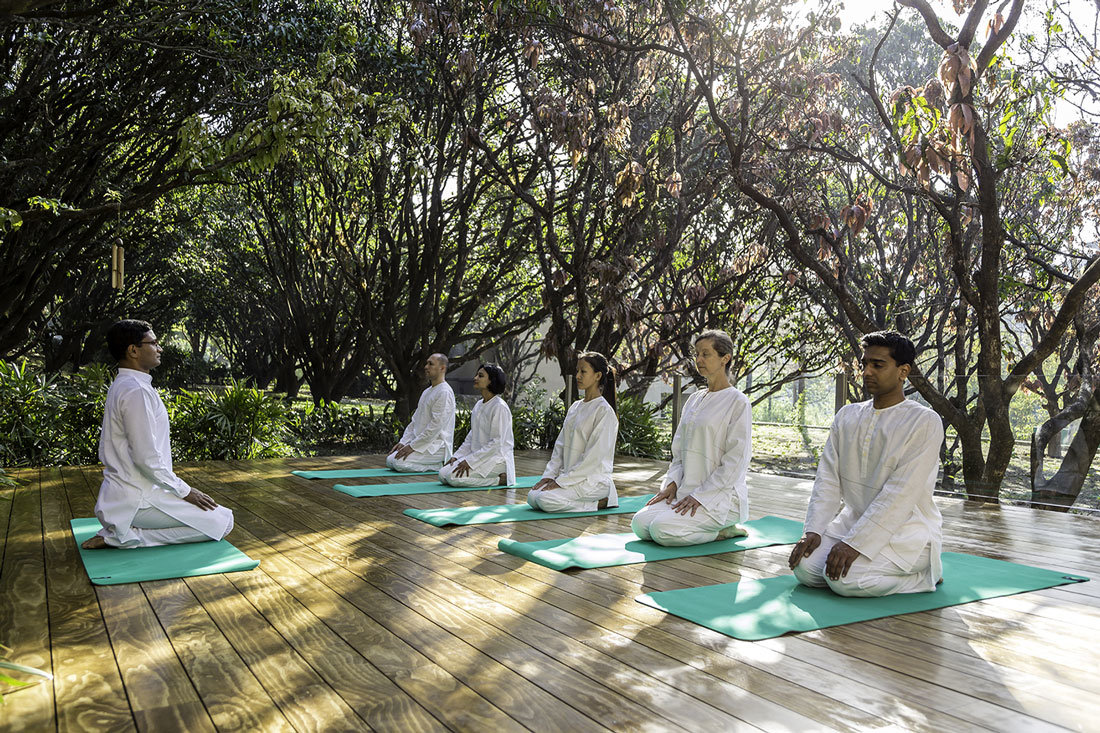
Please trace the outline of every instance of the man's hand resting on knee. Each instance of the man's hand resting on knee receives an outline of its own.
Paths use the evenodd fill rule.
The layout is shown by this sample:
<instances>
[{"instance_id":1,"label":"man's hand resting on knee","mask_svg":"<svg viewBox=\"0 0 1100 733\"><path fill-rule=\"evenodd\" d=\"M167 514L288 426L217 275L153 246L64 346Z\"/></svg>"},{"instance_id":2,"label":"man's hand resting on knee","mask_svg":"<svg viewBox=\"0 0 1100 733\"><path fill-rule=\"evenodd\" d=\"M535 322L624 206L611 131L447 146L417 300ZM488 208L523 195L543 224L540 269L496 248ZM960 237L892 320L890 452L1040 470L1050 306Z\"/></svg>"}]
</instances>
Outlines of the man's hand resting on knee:
<instances>
[{"instance_id":1,"label":"man's hand resting on knee","mask_svg":"<svg viewBox=\"0 0 1100 733\"><path fill-rule=\"evenodd\" d=\"M854 560L859 557L860 553L856 550L843 542L837 542L833 547L828 556L825 571L825 576L834 581L846 576Z\"/></svg>"},{"instance_id":2,"label":"man's hand resting on knee","mask_svg":"<svg viewBox=\"0 0 1100 733\"><path fill-rule=\"evenodd\" d=\"M806 532L802 539L795 545L789 557L789 566L792 570L798 565L802 558L807 557L821 544L821 537L818 533L812 532Z\"/></svg>"},{"instance_id":3,"label":"man's hand resting on knee","mask_svg":"<svg viewBox=\"0 0 1100 733\"><path fill-rule=\"evenodd\" d=\"M182 499L204 510L212 510L218 507L218 504L207 494L192 487L190 493Z\"/></svg>"}]
</instances>

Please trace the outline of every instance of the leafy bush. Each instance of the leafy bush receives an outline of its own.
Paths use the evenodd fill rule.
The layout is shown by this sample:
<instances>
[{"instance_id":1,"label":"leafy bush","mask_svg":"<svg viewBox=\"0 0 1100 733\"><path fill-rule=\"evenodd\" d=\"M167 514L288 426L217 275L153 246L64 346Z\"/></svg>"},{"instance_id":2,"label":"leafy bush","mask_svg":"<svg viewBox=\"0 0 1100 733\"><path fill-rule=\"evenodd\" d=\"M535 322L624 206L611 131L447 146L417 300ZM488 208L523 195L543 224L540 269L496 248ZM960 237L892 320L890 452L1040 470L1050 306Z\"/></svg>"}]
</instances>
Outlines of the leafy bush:
<instances>
[{"instance_id":1,"label":"leafy bush","mask_svg":"<svg viewBox=\"0 0 1100 733\"><path fill-rule=\"evenodd\" d=\"M229 367L207 360L201 354L197 357L187 348L183 348L173 342L163 346L160 365L156 371L156 382L164 388L175 390L198 385L229 384L231 380Z\"/></svg>"},{"instance_id":2,"label":"leafy bush","mask_svg":"<svg viewBox=\"0 0 1100 733\"><path fill-rule=\"evenodd\" d=\"M389 405L379 410L369 405L364 408L330 402L318 405L308 404L300 408L294 408L291 423L291 429L299 448L312 451L333 452L359 451L366 452L386 451L396 443L400 436L402 427Z\"/></svg>"},{"instance_id":3,"label":"leafy bush","mask_svg":"<svg viewBox=\"0 0 1100 733\"><path fill-rule=\"evenodd\" d=\"M84 464L97 461L99 428L102 421L103 404L110 379L109 369L102 365L88 365L75 374L41 375L30 369L25 361L18 363L0 361L0 465L9 467Z\"/></svg>"},{"instance_id":4,"label":"leafy bush","mask_svg":"<svg viewBox=\"0 0 1100 733\"><path fill-rule=\"evenodd\" d=\"M637 398L620 396L617 400L617 409L619 421L619 429L616 449L617 453L638 457L665 459L669 456L669 446L664 443L657 418L659 408Z\"/></svg>"},{"instance_id":5,"label":"leafy bush","mask_svg":"<svg viewBox=\"0 0 1100 733\"><path fill-rule=\"evenodd\" d=\"M0 361L0 465L11 467L43 465L48 460L54 431L55 411L59 401L53 380L42 375L32 373L25 360L19 363Z\"/></svg>"},{"instance_id":6,"label":"leafy bush","mask_svg":"<svg viewBox=\"0 0 1100 733\"><path fill-rule=\"evenodd\" d=\"M545 407L530 404L518 405L513 409L513 424L514 444L516 450L548 450L552 448L564 421L565 407L560 401L554 401Z\"/></svg>"},{"instance_id":7,"label":"leafy bush","mask_svg":"<svg viewBox=\"0 0 1100 733\"><path fill-rule=\"evenodd\" d=\"M289 410L283 401L271 394L251 387L242 381L231 380L225 389L206 391L183 391L167 400L171 424L173 451L177 460L242 460L290 455L293 451L284 441L289 435Z\"/></svg>"}]
</instances>

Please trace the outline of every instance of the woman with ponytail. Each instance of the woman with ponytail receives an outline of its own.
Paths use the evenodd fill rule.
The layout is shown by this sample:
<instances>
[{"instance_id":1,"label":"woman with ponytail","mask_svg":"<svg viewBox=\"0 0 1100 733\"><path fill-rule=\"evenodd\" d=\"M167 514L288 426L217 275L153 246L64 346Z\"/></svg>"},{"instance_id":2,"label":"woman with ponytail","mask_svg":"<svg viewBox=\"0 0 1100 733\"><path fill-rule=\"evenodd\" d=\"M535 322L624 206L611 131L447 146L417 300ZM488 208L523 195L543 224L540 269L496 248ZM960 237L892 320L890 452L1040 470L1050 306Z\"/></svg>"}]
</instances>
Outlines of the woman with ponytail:
<instances>
[{"instance_id":1,"label":"woman with ponytail","mask_svg":"<svg viewBox=\"0 0 1100 733\"><path fill-rule=\"evenodd\" d=\"M439 472L440 483L458 487L476 487L514 484L516 480L513 450L514 444L511 413L509 407L500 396L506 389L506 374L497 364L481 364L472 385L481 392L482 398L474 406L471 414L470 429L463 443Z\"/></svg>"},{"instance_id":2,"label":"woman with ponytail","mask_svg":"<svg viewBox=\"0 0 1100 733\"><path fill-rule=\"evenodd\" d=\"M746 396L730 384L729 373L734 344L727 333L708 329L694 339L695 360L698 373L708 380L707 388L696 391L687 400L672 443L672 460L658 494L632 519L632 529L639 538L670 546L699 544L745 534L737 523L748 519L747 469L751 456L751 406Z\"/></svg>"},{"instance_id":3,"label":"woman with ponytail","mask_svg":"<svg viewBox=\"0 0 1100 733\"><path fill-rule=\"evenodd\" d=\"M583 352L577 357L576 384L585 397L570 405L542 478L529 493L527 500L532 507L549 512L585 512L618 506L618 498L612 475L618 424L615 408L616 396L616 382L614 370L603 355L596 352Z\"/></svg>"}]
</instances>

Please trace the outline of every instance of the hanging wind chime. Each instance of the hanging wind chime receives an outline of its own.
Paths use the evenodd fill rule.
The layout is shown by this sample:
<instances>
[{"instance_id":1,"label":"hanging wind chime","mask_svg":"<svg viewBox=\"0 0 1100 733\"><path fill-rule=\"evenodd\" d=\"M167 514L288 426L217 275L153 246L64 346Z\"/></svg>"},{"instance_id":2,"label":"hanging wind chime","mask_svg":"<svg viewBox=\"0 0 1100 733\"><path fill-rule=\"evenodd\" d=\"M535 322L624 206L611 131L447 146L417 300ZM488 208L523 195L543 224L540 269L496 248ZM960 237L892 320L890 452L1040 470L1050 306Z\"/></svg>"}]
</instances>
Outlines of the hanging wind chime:
<instances>
[{"instance_id":1,"label":"hanging wind chime","mask_svg":"<svg viewBox=\"0 0 1100 733\"><path fill-rule=\"evenodd\" d=\"M125 264L124 253L124 249L121 238L117 238L112 246L111 288L122 291L124 287L124 270Z\"/></svg>"}]
</instances>

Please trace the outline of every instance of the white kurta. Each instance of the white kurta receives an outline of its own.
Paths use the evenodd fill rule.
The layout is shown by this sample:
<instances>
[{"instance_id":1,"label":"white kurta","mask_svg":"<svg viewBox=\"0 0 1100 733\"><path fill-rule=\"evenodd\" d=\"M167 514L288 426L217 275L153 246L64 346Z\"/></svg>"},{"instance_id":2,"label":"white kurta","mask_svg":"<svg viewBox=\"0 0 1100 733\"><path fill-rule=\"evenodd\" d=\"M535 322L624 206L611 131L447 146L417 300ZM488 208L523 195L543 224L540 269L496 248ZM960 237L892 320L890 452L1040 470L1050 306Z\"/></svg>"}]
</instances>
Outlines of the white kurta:
<instances>
[{"instance_id":1,"label":"white kurta","mask_svg":"<svg viewBox=\"0 0 1100 733\"><path fill-rule=\"evenodd\" d=\"M601 396L588 401L578 400L569 407L542 478L554 479L561 488L529 491L527 501L532 506L547 512L596 511L599 500L606 498L608 507L618 507L617 491L612 476L618 428L617 414L606 400Z\"/></svg>"},{"instance_id":2,"label":"white kurta","mask_svg":"<svg viewBox=\"0 0 1100 733\"><path fill-rule=\"evenodd\" d=\"M717 391L701 390L692 394L686 403L672 443L672 460L661 485L662 490L674 481L677 486L676 499L671 503L662 502L645 507L635 515L631 526L640 538L667 545L689 545L713 541L724 527L748 519L747 469L751 458L751 405L747 397L734 387ZM694 497L701 505L694 515L673 512L672 505L688 496Z\"/></svg>"},{"instance_id":3,"label":"white kurta","mask_svg":"<svg viewBox=\"0 0 1100 733\"><path fill-rule=\"evenodd\" d=\"M818 468L805 523L806 531L820 534L829 547L841 540L860 553L845 579L836 582L814 576L824 565L826 554L819 548L795 568L800 581L814 585L827 584L839 592L854 595L881 595L885 593L931 591L941 578L942 518L933 498L939 466L939 453L944 435L941 418L932 410L908 399L888 408L876 410L871 401L845 406L835 417Z\"/></svg>"},{"instance_id":4,"label":"white kurta","mask_svg":"<svg viewBox=\"0 0 1100 733\"><path fill-rule=\"evenodd\" d=\"M190 493L191 487L173 473L168 416L167 411L157 391L152 387L150 374L121 367L117 376L108 390L99 446L99 457L104 466L104 474L94 511L104 528L99 533L109 545L128 548L180 542L194 541L195 533L170 531L172 527L163 515L175 520L175 525L194 529L206 538L216 540L224 537L233 526L232 511L222 505L213 510L204 510L182 499ZM140 510L142 518L153 517L152 521L137 522L150 528L132 526Z\"/></svg>"},{"instance_id":5,"label":"white kurta","mask_svg":"<svg viewBox=\"0 0 1100 733\"><path fill-rule=\"evenodd\" d=\"M506 474L507 485L515 484L514 441L510 408L498 394L488 401L478 400L471 411L470 430L461 446L453 454L454 463L444 466L439 473L441 482L456 486L489 486L498 484L500 473ZM470 472L460 477L453 475L455 467L464 460L470 465Z\"/></svg>"},{"instance_id":6,"label":"white kurta","mask_svg":"<svg viewBox=\"0 0 1100 733\"><path fill-rule=\"evenodd\" d=\"M453 389L444 381L423 391L419 399L417 407L399 442L412 447L413 452L402 459L397 459L392 452L387 458L387 465L394 470L414 471L438 469L452 456L455 418L455 400Z\"/></svg>"}]
</instances>

